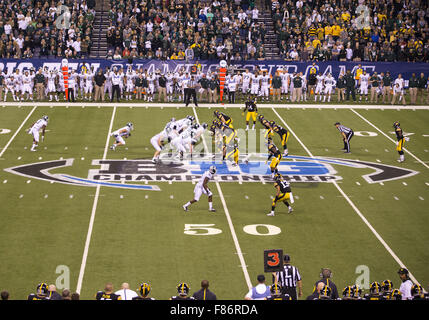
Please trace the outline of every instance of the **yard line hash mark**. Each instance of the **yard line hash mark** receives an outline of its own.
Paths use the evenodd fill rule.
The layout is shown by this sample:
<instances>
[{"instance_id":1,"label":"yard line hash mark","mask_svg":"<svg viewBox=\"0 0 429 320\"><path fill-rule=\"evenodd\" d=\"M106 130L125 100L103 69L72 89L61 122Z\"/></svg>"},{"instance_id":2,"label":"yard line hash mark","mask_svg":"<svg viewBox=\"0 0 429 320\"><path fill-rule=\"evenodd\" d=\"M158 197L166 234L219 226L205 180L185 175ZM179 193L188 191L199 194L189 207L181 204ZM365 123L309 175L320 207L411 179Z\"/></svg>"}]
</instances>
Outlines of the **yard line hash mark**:
<instances>
[{"instance_id":1,"label":"yard line hash mark","mask_svg":"<svg viewBox=\"0 0 429 320\"><path fill-rule=\"evenodd\" d=\"M366 218L351 200L345 193L335 180L329 183L331 183L335 186L340 193L354 210L356 213L362 220L372 232L379 241L385 248L400 266L409 270L405 265L393 251L380 235L369 222ZM272 107L273 111L283 123L290 132L304 149L310 157L315 158L311 152L303 143L295 133L284 120L276 110ZM416 278L409 271L409 276L414 283L419 284ZM353 109L349 109L353 111Z\"/></svg>"}]
</instances>

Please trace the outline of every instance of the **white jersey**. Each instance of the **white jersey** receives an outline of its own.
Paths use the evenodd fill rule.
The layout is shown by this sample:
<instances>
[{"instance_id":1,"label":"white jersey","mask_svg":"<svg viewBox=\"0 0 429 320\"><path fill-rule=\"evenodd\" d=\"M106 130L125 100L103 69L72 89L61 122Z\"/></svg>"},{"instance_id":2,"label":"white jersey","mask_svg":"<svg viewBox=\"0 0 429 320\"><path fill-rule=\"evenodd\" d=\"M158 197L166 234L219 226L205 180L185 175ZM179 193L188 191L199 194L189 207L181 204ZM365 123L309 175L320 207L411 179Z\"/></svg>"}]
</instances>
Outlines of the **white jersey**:
<instances>
[{"instance_id":1,"label":"white jersey","mask_svg":"<svg viewBox=\"0 0 429 320\"><path fill-rule=\"evenodd\" d=\"M252 82L252 87L258 87L259 89L259 85L261 77L261 76L253 74L252 73L252 78L251 76Z\"/></svg>"},{"instance_id":2,"label":"white jersey","mask_svg":"<svg viewBox=\"0 0 429 320\"><path fill-rule=\"evenodd\" d=\"M289 73L285 72L286 73L281 73L280 76L282 84L282 86L287 87L288 83L288 82L290 75Z\"/></svg>"},{"instance_id":3,"label":"white jersey","mask_svg":"<svg viewBox=\"0 0 429 320\"><path fill-rule=\"evenodd\" d=\"M127 85L133 84L133 81L135 77L135 73L131 71L132 72L127 72L126 75L126 79Z\"/></svg>"},{"instance_id":4,"label":"white jersey","mask_svg":"<svg viewBox=\"0 0 429 320\"><path fill-rule=\"evenodd\" d=\"M177 130L179 131L186 128L191 126L192 122L192 121L186 118L182 118L184 119L177 120L175 124L176 124Z\"/></svg>"},{"instance_id":5,"label":"white jersey","mask_svg":"<svg viewBox=\"0 0 429 320\"><path fill-rule=\"evenodd\" d=\"M404 79L402 78L397 78L394 82L394 86L396 86L396 84L399 84L399 88L402 89L404 88Z\"/></svg>"},{"instance_id":6,"label":"white jersey","mask_svg":"<svg viewBox=\"0 0 429 320\"><path fill-rule=\"evenodd\" d=\"M325 86L329 86L332 87L336 85L336 80L331 76L327 76L324 81L325 85Z\"/></svg>"},{"instance_id":7,"label":"white jersey","mask_svg":"<svg viewBox=\"0 0 429 320\"><path fill-rule=\"evenodd\" d=\"M15 83L16 80L11 78L6 78L6 87L10 89L14 89Z\"/></svg>"},{"instance_id":8,"label":"white jersey","mask_svg":"<svg viewBox=\"0 0 429 320\"><path fill-rule=\"evenodd\" d=\"M39 119L31 128L31 131L37 131L37 132L41 130L45 125L46 128L47 124L47 121L43 119Z\"/></svg>"},{"instance_id":9,"label":"white jersey","mask_svg":"<svg viewBox=\"0 0 429 320\"><path fill-rule=\"evenodd\" d=\"M270 75L266 74L268 75L262 75L261 78L261 87L268 87L270 82Z\"/></svg>"},{"instance_id":10,"label":"white jersey","mask_svg":"<svg viewBox=\"0 0 429 320\"><path fill-rule=\"evenodd\" d=\"M208 178L208 180L209 180L213 179L214 175L207 170L201 177L199 181L196 186L197 187L202 188L204 184L205 179Z\"/></svg>"},{"instance_id":11,"label":"white jersey","mask_svg":"<svg viewBox=\"0 0 429 320\"><path fill-rule=\"evenodd\" d=\"M247 84L247 85L249 84L252 77L252 74L250 72L246 72L242 74L242 82L243 84Z\"/></svg>"},{"instance_id":12,"label":"white jersey","mask_svg":"<svg viewBox=\"0 0 429 320\"><path fill-rule=\"evenodd\" d=\"M110 135L117 137L115 136L119 136L121 137L129 135L129 134L131 130L129 126L124 126L126 127L123 127L111 133L113 134Z\"/></svg>"},{"instance_id":13,"label":"white jersey","mask_svg":"<svg viewBox=\"0 0 429 320\"><path fill-rule=\"evenodd\" d=\"M93 79L95 74L92 72L88 72L87 74L86 81L85 85L89 87L91 87L93 84Z\"/></svg>"},{"instance_id":14,"label":"white jersey","mask_svg":"<svg viewBox=\"0 0 429 320\"><path fill-rule=\"evenodd\" d=\"M29 75L23 75L22 77L22 81L23 85L30 85L32 81L32 77Z\"/></svg>"},{"instance_id":15,"label":"white jersey","mask_svg":"<svg viewBox=\"0 0 429 320\"><path fill-rule=\"evenodd\" d=\"M361 73L360 78L361 87L368 87L369 83L369 81L370 75L368 74L362 74Z\"/></svg>"},{"instance_id":16,"label":"white jersey","mask_svg":"<svg viewBox=\"0 0 429 320\"><path fill-rule=\"evenodd\" d=\"M323 85L324 79L325 81L325 76L321 75L317 75L319 76L316 76L317 82L317 86L318 86L322 87Z\"/></svg>"}]
</instances>

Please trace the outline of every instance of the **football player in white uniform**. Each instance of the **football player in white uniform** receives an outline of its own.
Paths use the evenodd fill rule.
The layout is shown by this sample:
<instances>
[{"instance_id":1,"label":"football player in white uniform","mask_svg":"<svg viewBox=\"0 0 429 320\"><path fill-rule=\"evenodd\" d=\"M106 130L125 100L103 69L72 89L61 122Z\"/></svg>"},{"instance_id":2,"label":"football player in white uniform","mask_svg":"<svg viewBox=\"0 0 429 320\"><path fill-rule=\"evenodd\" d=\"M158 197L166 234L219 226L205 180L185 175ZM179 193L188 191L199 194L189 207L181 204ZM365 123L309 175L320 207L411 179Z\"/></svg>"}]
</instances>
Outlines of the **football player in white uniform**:
<instances>
[{"instance_id":1,"label":"football player in white uniform","mask_svg":"<svg viewBox=\"0 0 429 320\"><path fill-rule=\"evenodd\" d=\"M93 98L93 96L92 95L94 86L93 85L93 80L95 75L94 68L92 65L89 71L88 69L86 76L86 80L84 84L84 88L85 100L91 101Z\"/></svg>"},{"instance_id":2,"label":"football player in white uniform","mask_svg":"<svg viewBox=\"0 0 429 320\"><path fill-rule=\"evenodd\" d=\"M12 94L13 100L15 101L19 101L19 99L16 95L15 92L15 83L16 81L14 75L12 74L11 76L6 78L5 81L5 88L4 97L4 101L6 101L8 92L10 91Z\"/></svg>"},{"instance_id":3,"label":"football player in white uniform","mask_svg":"<svg viewBox=\"0 0 429 320\"><path fill-rule=\"evenodd\" d=\"M324 98L323 102L327 101L326 100L327 95L328 97L328 102L330 102L331 98L332 90L333 92L333 87L335 87L336 83L336 81L332 76L330 73L328 73L324 80L325 86L324 94Z\"/></svg>"},{"instance_id":4,"label":"football player in white uniform","mask_svg":"<svg viewBox=\"0 0 429 320\"><path fill-rule=\"evenodd\" d=\"M33 94L31 86L32 78L28 70L27 69L24 73L24 74L22 77L22 100L24 96L26 92L27 93L27 97L26 100L31 99L29 100L33 101Z\"/></svg>"},{"instance_id":5,"label":"football player in white uniform","mask_svg":"<svg viewBox=\"0 0 429 320\"><path fill-rule=\"evenodd\" d=\"M209 181L214 178L214 176L216 172L216 167L212 165L213 166L210 166L209 170L204 173L197 184L195 185L194 192L194 198L188 202L184 205L183 206L184 211L188 211L189 206L199 200L202 194L208 195L209 211L213 212L217 211L213 208L212 197L213 195L211 191L208 186Z\"/></svg>"},{"instance_id":6,"label":"football player in white uniform","mask_svg":"<svg viewBox=\"0 0 429 320\"><path fill-rule=\"evenodd\" d=\"M125 145L124 137L125 138L127 138L131 136L131 132L133 129L133 124L129 122L129 123L126 124L126 126L119 129L111 133L111 137L112 135L115 139L115 143L110 147L111 150L115 150L117 146Z\"/></svg>"},{"instance_id":7,"label":"football player in white uniform","mask_svg":"<svg viewBox=\"0 0 429 320\"><path fill-rule=\"evenodd\" d=\"M315 103L317 100L318 95L320 97L319 101L322 101L322 98L324 90L324 81L325 77L320 71L319 73L316 77L317 80L315 92Z\"/></svg>"},{"instance_id":8,"label":"football player in white uniform","mask_svg":"<svg viewBox=\"0 0 429 320\"><path fill-rule=\"evenodd\" d=\"M263 75L261 77L261 92L262 100L264 100L269 101L269 97L270 91L269 92L270 82L270 75L266 72L268 71L263 71Z\"/></svg>"},{"instance_id":9,"label":"football player in white uniform","mask_svg":"<svg viewBox=\"0 0 429 320\"><path fill-rule=\"evenodd\" d=\"M368 93L369 81L370 75L366 73L365 69L363 72L363 74L361 74L359 79L360 89L360 97L359 101L362 101L362 96L365 95L365 101L368 101Z\"/></svg>"},{"instance_id":10,"label":"football player in white uniform","mask_svg":"<svg viewBox=\"0 0 429 320\"><path fill-rule=\"evenodd\" d=\"M55 96L56 101L58 101L58 96L56 87L56 83L57 75L53 69L51 70L50 70L47 76L47 92L49 96L49 101L51 101L53 100L53 96Z\"/></svg>"},{"instance_id":11,"label":"football player in white uniform","mask_svg":"<svg viewBox=\"0 0 429 320\"><path fill-rule=\"evenodd\" d=\"M251 79L251 94L255 99L258 94L259 94L260 82L261 76L257 74L259 73L256 71L252 74Z\"/></svg>"},{"instance_id":12,"label":"football player in white uniform","mask_svg":"<svg viewBox=\"0 0 429 320\"><path fill-rule=\"evenodd\" d=\"M289 85L290 75L287 70L282 71L280 74L282 84L281 89L281 98L279 99L283 100L283 95L285 95L285 100L288 100L288 93Z\"/></svg>"},{"instance_id":13,"label":"football player in white uniform","mask_svg":"<svg viewBox=\"0 0 429 320\"><path fill-rule=\"evenodd\" d=\"M156 163L159 159L160 154L164 146L165 142L165 140L170 141L171 141L171 139L169 135L173 135L173 133L172 132L176 130L176 120L175 118L171 118L171 120L167 123L165 127L162 131L151 138L150 141L155 150L155 151L154 155L152 159L152 163ZM175 132L174 136L178 135Z\"/></svg>"},{"instance_id":14,"label":"football player in white uniform","mask_svg":"<svg viewBox=\"0 0 429 320\"><path fill-rule=\"evenodd\" d=\"M136 76L136 75L132 69L132 68L133 67L129 66L126 73L125 78L126 84L126 88L125 92L126 96L126 100L132 100L132 96L134 91L134 79Z\"/></svg>"},{"instance_id":15,"label":"football player in white uniform","mask_svg":"<svg viewBox=\"0 0 429 320\"><path fill-rule=\"evenodd\" d=\"M169 71L166 75L166 87L167 101L172 103L173 99L174 79L174 75L170 72Z\"/></svg>"},{"instance_id":16,"label":"football player in white uniform","mask_svg":"<svg viewBox=\"0 0 429 320\"><path fill-rule=\"evenodd\" d=\"M155 74L150 72L147 78L148 84L148 101L151 102L152 102L156 91L156 82L157 78Z\"/></svg>"},{"instance_id":17,"label":"football player in white uniform","mask_svg":"<svg viewBox=\"0 0 429 320\"><path fill-rule=\"evenodd\" d=\"M399 102L402 100L402 104L405 105L406 105L405 96L404 97L405 86L405 82L401 74L398 74L398 78L396 79L395 80L393 84L393 93L392 100L391 104L394 105L396 102L396 98L399 97L398 103Z\"/></svg>"},{"instance_id":18,"label":"football player in white uniform","mask_svg":"<svg viewBox=\"0 0 429 320\"><path fill-rule=\"evenodd\" d=\"M241 85L242 83L242 92L243 96L247 94L249 92L250 88L249 89L252 74L250 73L248 69L246 69L246 72L242 74Z\"/></svg>"},{"instance_id":19,"label":"football player in white uniform","mask_svg":"<svg viewBox=\"0 0 429 320\"><path fill-rule=\"evenodd\" d=\"M42 131L42 141L44 141L45 133L45 129L47 125L49 120L48 116L44 115L41 119L38 120L34 123L32 125L27 131L27 133L32 135L33 137L33 143L31 149L31 151L36 151L36 147L38 146L39 142L39 133L41 129Z\"/></svg>"}]
</instances>

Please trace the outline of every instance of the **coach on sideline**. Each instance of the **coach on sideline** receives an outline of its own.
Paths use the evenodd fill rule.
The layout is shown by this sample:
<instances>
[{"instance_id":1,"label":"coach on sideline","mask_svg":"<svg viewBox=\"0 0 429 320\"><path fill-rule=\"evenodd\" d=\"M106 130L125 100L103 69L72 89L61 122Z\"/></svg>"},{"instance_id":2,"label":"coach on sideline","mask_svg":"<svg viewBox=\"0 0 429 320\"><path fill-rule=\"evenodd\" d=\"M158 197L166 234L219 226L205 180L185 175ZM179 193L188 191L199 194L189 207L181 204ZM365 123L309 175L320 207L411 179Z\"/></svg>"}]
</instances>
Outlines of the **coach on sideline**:
<instances>
[{"instance_id":1,"label":"coach on sideline","mask_svg":"<svg viewBox=\"0 0 429 320\"><path fill-rule=\"evenodd\" d=\"M106 79L105 75L103 73L101 68L100 68L94 78L95 86L95 91L94 100L96 101L100 100L99 99L104 102L104 86Z\"/></svg>"},{"instance_id":2,"label":"coach on sideline","mask_svg":"<svg viewBox=\"0 0 429 320\"><path fill-rule=\"evenodd\" d=\"M293 300L297 300L297 295L296 288L298 287L299 293L298 291L298 296L301 297L303 293L302 290L302 281L298 268L290 264L290 255L284 255L284 265L282 271L273 273L274 281L278 283L281 287L281 294L288 294Z\"/></svg>"}]
</instances>

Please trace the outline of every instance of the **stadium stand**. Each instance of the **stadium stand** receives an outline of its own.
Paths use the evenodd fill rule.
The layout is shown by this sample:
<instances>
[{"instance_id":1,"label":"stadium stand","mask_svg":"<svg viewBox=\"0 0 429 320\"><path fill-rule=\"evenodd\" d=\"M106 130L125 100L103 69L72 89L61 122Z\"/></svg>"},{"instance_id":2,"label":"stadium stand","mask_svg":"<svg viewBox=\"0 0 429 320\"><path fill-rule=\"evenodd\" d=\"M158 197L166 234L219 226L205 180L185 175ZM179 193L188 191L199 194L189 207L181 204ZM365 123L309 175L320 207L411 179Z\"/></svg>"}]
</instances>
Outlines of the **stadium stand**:
<instances>
[{"instance_id":1,"label":"stadium stand","mask_svg":"<svg viewBox=\"0 0 429 320\"><path fill-rule=\"evenodd\" d=\"M94 8L96 0L63 0L63 7L59 6L55 1L27 0L18 1L6 0L0 2L0 58L50 58L67 56L71 58L88 57L91 49L91 34L95 13Z\"/></svg>"},{"instance_id":2,"label":"stadium stand","mask_svg":"<svg viewBox=\"0 0 429 320\"><path fill-rule=\"evenodd\" d=\"M320 61L332 60L347 61L394 61L425 62L429 61L429 11L428 2L424 0L406 0L386 2L378 1L366 1L367 9L358 8L362 1L346 1L336 0L326 1L310 0L306 1L298 0L272 0L271 10L277 42L282 59L289 60L298 60L293 52L297 50L299 59L303 61L311 60Z\"/></svg>"}]
</instances>

